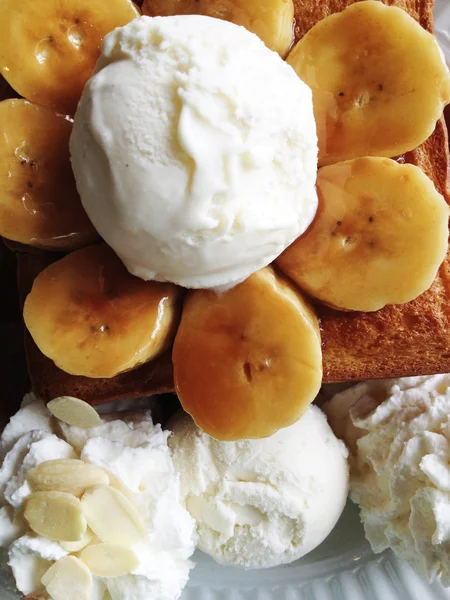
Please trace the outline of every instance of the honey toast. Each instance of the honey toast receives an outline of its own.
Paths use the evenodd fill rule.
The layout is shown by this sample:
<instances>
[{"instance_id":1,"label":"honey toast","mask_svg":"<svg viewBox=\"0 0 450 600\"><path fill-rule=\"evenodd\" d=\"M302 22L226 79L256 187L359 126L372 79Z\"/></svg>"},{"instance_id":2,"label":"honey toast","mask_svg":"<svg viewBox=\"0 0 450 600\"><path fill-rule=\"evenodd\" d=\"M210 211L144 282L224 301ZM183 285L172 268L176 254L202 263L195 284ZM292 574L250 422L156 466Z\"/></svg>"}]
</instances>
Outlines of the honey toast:
<instances>
[{"instance_id":1,"label":"honey toast","mask_svg":"<svg viewBox=\"0 0 450 600\"><path fill-rule=\"evenodd\" d=\"M377 378L410 376L450 371L450 256L447 256L432 287L414 301L401 305L388 306L374 313L340 312L321 305L316 306L321 326L323 350L324 383ZM35 393L44 399L65 395L78 396L92 403L99 403L126 397L130 398L174 390L170 351L136 369L109 379L90 379L67 374L56 367L52 361L44 357L27 333L26 341L29 367ZM397 158L399 162L411 163L421 168L432 180L437 190L449 201L449 156L447 130L443 117L430 138L415 150ZM353 2L348 0L295 0L295 35L297 41L316 23L330 14L340 11ZM19 283L23 299L30 289L34 278L56 256L49 254L21 254L19 258ZM407 11L428 31L433 31L432 0L418 3L412 0L383 0L385 4L397 6Z\"/></svg>"}]
</instances>

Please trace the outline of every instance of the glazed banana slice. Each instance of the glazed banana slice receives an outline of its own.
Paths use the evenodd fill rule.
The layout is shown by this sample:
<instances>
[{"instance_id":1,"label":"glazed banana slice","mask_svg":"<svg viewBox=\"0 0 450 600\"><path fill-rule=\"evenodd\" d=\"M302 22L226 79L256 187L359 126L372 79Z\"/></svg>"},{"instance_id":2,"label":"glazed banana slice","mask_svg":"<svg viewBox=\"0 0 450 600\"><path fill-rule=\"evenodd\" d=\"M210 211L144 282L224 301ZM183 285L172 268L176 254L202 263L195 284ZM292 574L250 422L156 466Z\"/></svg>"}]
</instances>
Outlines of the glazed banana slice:
<instances>
[{"instance_id":1,"label":"glazed banana slice","mask_svg":"<svg viewBox=\"0 0 450 600\"><path fill-rule=\"evenodd\" d=\"M370 312L389 304L402 304L414 299L430 287L447 252L449 208L444 199L436 190L432 182L418 167L384 158L365 157L339 163L319 169L317 184L319 199L319 209L315 220L307 232L289 247L277 260L277 264L290 278L311 295L338 309Z\"/></svg>"},{"instance_id":2,"label":"glazed banana slice","mask_svg":"<svg viewBox=\"0 0 450 600\"><path fill-rule=\"evenodd\" d=\"M259 36L270 49L285 57L294 41L294 6L292 0L156 0L145 0L143 6L143 13L150 16L168 16L188 14L198 14L226 20L242 26Z\"/></svg>"},{"instance_id":3,"label":"glazed banana slice","mask_svg":"<svg viewBox=\"0 0 450 600\"><path fill-rule=\"evenodd\" d=\"M318 321L308 304L294 287L270 268L266 268L249 277L245 282L222 294L206 290L197 290L189 293L183 311L181 323L175 340L173 352L174 377L177 392L183 407L206 433L220 440L231 440L266 437L299 419L314 399L320 388L322 375L321 344Z\"/></svg>"},{"instance_id":4,"label":"glazed banana slice","mask_svg":"<svg viewBox=\"0 0 450 600\"><path fill-rule=\"evenodd\" d=\"M129 274L119 259L107 245L101 244L79 250L52 264L39 274L25 303L24 310L25 322L36 344L44 354L55 362L58 367L71 374L96 378L101 377L112 377L118 373L131 369L151 359L167 347L173 337L178 318L181 288L168 284L144 281Z\"/></svg>"},{"instance_id":5,"label":"glazed banana slice","mask_svg":"<svg viewBox=\"0 0 450 600\"><path fill-rule=\"evenodd\" d=\"M381 156L392 157L416 148L431 135L445 105L450 102L450 78L436 39L400 8L385 6L382 2L366 0L351 5L342 12L332 15L320 22L294 47L287 60L305 82L312 88L319 139L319 165L325 165L360 156Z\"/></svg>"},{"instance_id":6,"label":"glazed banana slice","mask_svg":"<svg viewBox=\"0 0 450 600\"><path fill-rule=\"evenodd\" d=\"M11 240L45 249L70 250L89 244L96 239L97 235L82 206L76 187L70 163L69 142L72 126L70 121L48 109L20 99L12 99L0 102L0 158L0 235Z\"/></svg>"},{"instance_id":7,"label":"glazed banana slice","mask_svg":"<svg viewBox=\"0 0 450 600\"><path fill-rule=\"evenodd\" d=\"M100 53L101 43L105 35L117 27L124 25L140 14L131 0L35 0L30 1L14 0L2 0L0 24L0 72L16 91L29 100L52 108L62 113L73 114L85 84L92 72Z\"/></svg>"}]
</instances>

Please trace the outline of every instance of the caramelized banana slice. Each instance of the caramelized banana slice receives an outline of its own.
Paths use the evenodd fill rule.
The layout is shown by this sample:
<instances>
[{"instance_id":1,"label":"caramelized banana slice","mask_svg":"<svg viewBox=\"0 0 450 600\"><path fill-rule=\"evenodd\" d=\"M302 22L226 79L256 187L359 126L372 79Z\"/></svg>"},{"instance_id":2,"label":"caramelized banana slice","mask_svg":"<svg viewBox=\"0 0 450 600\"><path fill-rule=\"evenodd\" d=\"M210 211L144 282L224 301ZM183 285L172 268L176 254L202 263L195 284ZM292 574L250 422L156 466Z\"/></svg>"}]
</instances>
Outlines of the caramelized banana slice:
<instances>
[{"instance_id":1,"label":"caramelized banana slice","mask_svg":"<svg viewBox=\"0 0 450 600\"><path fill-rule=\"evenodd\" d=\"M231 440L266 437L299 419L314 399L320 388L322 375L321 342L317 319L303 297L289 282L268 267L250 276L245 282L220 295L208 290L191 291L188 295L173 350L174 377L177 392L183 407L203 430L219 440Z\"/></svg>"},{"instance_id":2,"label":"caramelized banana slice","mask_svg":"<svg viewBox=\"0 0 450 600\"><path fill-rule=\"evenodd\" d=\"M317 184L319 199L319 209L315 220L307 232L289 247L276 261L279 267L303 289L315 297L336 308L359 311L375 311L389 304L402 304L414 299L430 287L447 252L449 208L443 197L436 191L432 182L418 167L407 164L402 165L390 159L365 157L328 166L319 170Z\"/></svg>"},{"instance_id":3,"label":"caramelized banana slice","mask_svg":"<svg viewBox=\"0 0 450 600\"><path fill-rule=\"evenodd\" d=\"M151 359L167 347L173 338L175 328L178 322L180 288L170 284L147 282L130 275L118 258L107 245L103 244L79 250L52 264L39 274L25 303L24 310L25 322L36 344L44 354L55 362L58 367L71 374L92 377L112 377L118 373L134 368Z\"/></svg>"},{"instance_id":4,"label":"caramelized banana slice","mask_svg":"<svg viewBox=\"0 0 450 600\"><path fill-rule=\"evenodd\" d=\"M278 53L283 57L287 54L294 40L294 6L292 0L161 0L145 0L143 6L143 13L150 16L170 16L177 15L198 14L226 20L242 26L259 36L270 49Z\"/></svg>"},{"instance_id":5,"label":"caramelized banana slice","mask_svg":"<svg viewBox=\"0 0 450 600\"><path fill-rule=\"evenodd\" d=\"M66 114L74 114L78 102L85 84L92 72L100 53L101 44L104 36L115 28L124 25L140 14L131 0L46 0L2 0L0 24L0 59L1 73L18 93L30 100Z\"/></svg>"},{"instance_id":6,"label":"caramelized banana slice","mask_svg":"<svg viewBox=\"0 0 450 600\"><path fill-rule=\"evenodd\" d=\"M392 157L416 148L431 135L445 105L450 102L450 78L436 39L400 8L385 6L382 2L367 0L353 4L340 13L332 15L317 24L294 48L287 59L300 77L312 88L319 139L319 165L326 165L354 157L370 155Z\"/></svg>"},{"instance_id":7,"label":"caramelized banana slice","mask_svg":"<svg viewBox=\"0 0 450 600\"><path fill-rule=\"evenodd\" d=\"M97 235L82 206L76 187L70 163L69 140L72 128L71 122L47 109L20 99L11 99L0 102L0 203L0 235L8 239L41 248L71 250L88 244L95 240Z\"/></svg>"}]
</instances>

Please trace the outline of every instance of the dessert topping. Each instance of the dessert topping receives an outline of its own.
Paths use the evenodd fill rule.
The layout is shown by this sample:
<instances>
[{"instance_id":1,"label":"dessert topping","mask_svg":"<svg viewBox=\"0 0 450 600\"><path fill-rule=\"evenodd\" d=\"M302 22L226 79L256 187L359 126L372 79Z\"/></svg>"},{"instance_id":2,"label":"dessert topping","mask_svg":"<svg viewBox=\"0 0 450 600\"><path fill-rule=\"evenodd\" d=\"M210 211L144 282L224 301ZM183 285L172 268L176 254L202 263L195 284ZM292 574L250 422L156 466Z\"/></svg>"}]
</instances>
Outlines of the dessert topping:
<instances>
[{"instance_id":1,"label":"dessert topping","mask_svg":"<svg viewBox=\"0 0 450 600\"><path fill-rule=\"evenodd\" d=\"M64 541L60 541L60 545L69 553L76 553L81 551L87 546L93 542L94 536L91 530L88 527L82 537L79 541L72 542Z\"/></svg>"},{"instance_id":2,"label":"dessert topping","mask_svg":"<svg viewBox=\"0 0 450 600\"><path fill-rule=\"evenodd\" d=\"M50 540L75 542L81 540L86 531L86 519L83 513L82 506L79 500L70 494L56 491L48 492L36 492L30 495L25 501L24 516L30 527L34 532Z\"/></svg>"},{"instance_id":3,"label":"dessert topping","mask_svg":"<svg viewBox=\"0 0 450 600\"><path fill-rule=\"evenodd\" d=\"M109 476L101 469L95 465L90 464L78 459L55 460L47 461L30 470L27 474L27 480L32 491L56 491L65 492L77 497L81 497L86 490L96 485L109 485Z\"/></svg>"},{"instance_id":4,"label":"dessert topping","mask_svg":"<svg viewBox=\"0 0 450 600\"><path fill-rule=\"evenodd\" d=\"M70 425L81 428L94 428L101 424L101 419L96 410L89 404L77 398L66 396L62 396L52 400L47 405L48 410L58 419L63 422Z\"/></svg>"},{"instance_id":5,"label":"dessert topping","mask_svg":"<svg viewBox=\"0 0 450 600\"><path fill-rule=\"evenodd\" d=\"M83 429L58 422L47 412L44 403L28 396L21 411L12 419L0 441L0 446L7 451L0 474L0 547L7 549L8 559L18 589L23 595L34 594L49 600L81 600L86 597L121 600L130 592L135 600L175 600L187 582L189 571L193 566L189 559L195 547L195 523L180 502L179 479L175 471L167 443L168 433L153 423L148 412L124 416L120 421L108 416L95 428ZM88 519L95 532L86 526ZM86 561L80 561L80 552Z\"/></svg>"},{"instance_id":6,"label":"dessert topping","mask_svg":"<svg viewBox=\"0 0 450 600\"><path fill-rule=\"evenodd\" d=\"M41 579L42 584L44 585L52 600L90 600L93 588L93 578L91 572L84 563L74 556L68 556L61 559L51 566Z\"/></svg>"},{"instance_id":7,"label":"dessert topping","mask_svg":"<svg viewBox=\"0 0 450 600\"><path fill-rule=\"evenodd\" d=\"M131 549L116 545L104 543L89 546L82 551L79 558L88 566L93 575L101 577L118 577L132 572L140 565L135 554Z\"/></svg>"},{"instance_id":8,"label":"dessert topping","mask_svg":"<svg viewBox=\"0 0 450 600\"><path fill-rule=\"evenodd\" d=\"M130 548L145 535L145 527L139 514L129 499L119 491L109 486L100 485L88 490L80 500L89 526L101 541Z\"/></svg>"},{"instance_id":9,"label":"dessert topping","mask_svg":"<svg viewBox=\"0 0 450 600\"><path fill-rule=\"evenodd\" d=\"M445 107L450 101L450 76L436 38L399 7L387 6L382 2L368 0L352 4L342 11L320 21L299 41L286 60L312 89L319 141L319 165L325 165L360 156L376 156L393 157L416 148L430 136Z\"/></svg>"},{"instance_id":10,"label":"dessert topping","mask_svg":"<svg viewBox=\"0 0 450 600\"><path fill-rule=\"evenodd\" d=\"M388 158L364 157L342 162L319 169L317 182L319 209L315 220L305 235L294 242L275 262L301 289L332 307L344 310L375 311L389 304L400 304L411 301L430 287L447 252L449 207L446 201L419 167L409 164L400 164Z\"/></svg>"}]
</instances>

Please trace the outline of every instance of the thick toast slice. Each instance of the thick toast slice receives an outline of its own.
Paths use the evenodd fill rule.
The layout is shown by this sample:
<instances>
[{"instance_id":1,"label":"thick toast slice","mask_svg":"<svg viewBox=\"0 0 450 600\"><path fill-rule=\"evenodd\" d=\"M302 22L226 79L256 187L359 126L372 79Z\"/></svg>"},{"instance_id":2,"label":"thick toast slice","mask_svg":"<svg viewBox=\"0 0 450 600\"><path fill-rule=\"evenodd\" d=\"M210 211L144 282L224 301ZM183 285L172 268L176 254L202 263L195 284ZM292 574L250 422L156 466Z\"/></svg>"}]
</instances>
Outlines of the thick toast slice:
<instances>
[{"instance_id":1,"label":"thick toast slice","mask_svg":"<svg viewBox=\"0 0 450 600\"><path fill-rule=\"evenodd\" d=\"M158 394L162 394L173 391L173 371L170 351L166 352L152 361L147 363L136 369L121 374L109 379L99 378L94 379L80 376L73 376L61 370L39 350L29 333L25 329L25 343L29 373L33 390L38 397L47 400L60 396L67 395L81 398L93 404L100 404L114 400L129 398L136 398ZM57 253L44 252L36 253L25 253L21 252L16 254L18 267L17 271L19 292L22 305L33 284L35 277L47 266L62 256Z\"/></svg>"},{"instance_id":2,"label":"thick toast slice","mask_svg":"<svg viewBox=\"0 0 450 600\"><path fill-rule=\"evenodd\" d=\"M335 311L322 305L316 307L321 324L324 356L324 382L400 377L450 372L450 251L431 288L415 300L406 304L389 306L374 313L355 313ZM431 137L418 149L400 158L418 166L433 180L437 189L449 202L449 160L447 131L444 119L441 119Z\"/></svg>"},{"instance_id":3,"label":"thick toast slice","mask_svg":"<svg viewBox=\"0 0 450 600\"><path fill-rule=\"evenodd\" d=\"M324 383L380 378L400 377L438 373L450 371L450 250L432 287L417 299L404 305L389 306L375 313L352 313L336 311L321 305L316 306L321 325L323 345ZM445 119L441 118L431 137L417 149L398 159L419 166L433 181L438 191L450 202L449 144ZM294 0L296 24L295 29L296 39L300 39L317 21L354 3L354 0ZM386 4L400 7L417 20L427 31L434 32L433 0L381 0ZM447 115L450 122L450 111Z\"/></svg>"},{"instance_id":4,"label":"thick toast slice","mask_svg":"<svg viewBox=\"0 0 450 600\"><path fill-rule=\"evenodd\" d=\"M450 371L450 254L443 265L431 289L414 301L407 304L387 307L375 313L344 313L317 305L322 331L324 362L324 383L376 378L408 376ZM27 334L27 349L30 374L36 394L46 400L61 395L74 395L93 403L99 403L126 397L130 398L173 390L172 368L169 353L137 369L110 379L92 379L71 376L58 369L53 362L43 356ZM437 189L449 200L449 155L447 133L444 119L440 119L432 136L421 147L398 159L419 166L434 182ZM296 39L300 38L317 22L333 12L339 12L354 0L294 0L296 11ZM22 296L28 292L36 275L48 261L55 260L51 256L19 254L19 280ZM387 4L399 6L407 11L427 30L433 31L432 0L382 0Z\"/></svg>"}]
</instances>

